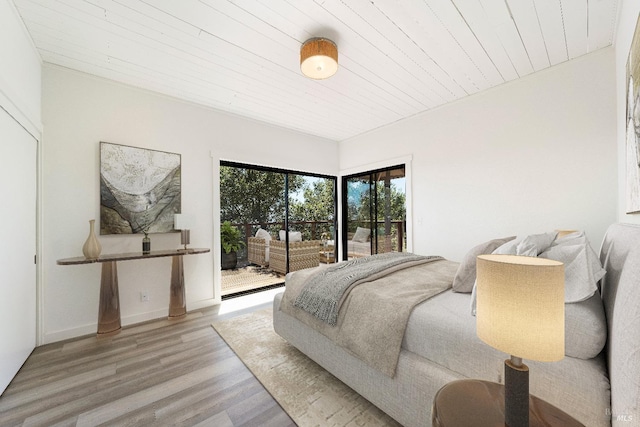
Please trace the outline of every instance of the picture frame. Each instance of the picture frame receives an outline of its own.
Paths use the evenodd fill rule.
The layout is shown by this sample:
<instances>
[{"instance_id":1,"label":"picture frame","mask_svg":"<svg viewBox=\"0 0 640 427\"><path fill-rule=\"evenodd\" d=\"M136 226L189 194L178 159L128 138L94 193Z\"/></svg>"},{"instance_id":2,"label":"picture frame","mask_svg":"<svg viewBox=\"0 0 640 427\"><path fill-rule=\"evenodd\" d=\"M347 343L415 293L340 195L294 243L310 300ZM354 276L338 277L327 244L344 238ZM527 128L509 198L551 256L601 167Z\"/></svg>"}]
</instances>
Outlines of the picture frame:
<instances>
[{"instance_id":1,"label":"picture frame","mask_svg":"<svg viewBox=\"0 0 640 427\"><path fill-rule=\"evenodd\" d=\"M639 28L640 24L640 15L639 15L634 32L627 62L626 71L627 92L626 97L626 152L625 156L626 160L626 209L627 213L636 213L640 212L640 32Z\"/></svg>"},{"instance_id":2,"label":"picture frame","mask_svg":"<svg viewBox=\"0 0 640 427\"><path fill-rule=\"evenodd\" d=\"M181 158L180 154L104 142L100 142L100 235L121 234L160 233L174 232L174 214L181 212Z\"/></svg>"}]
</instances>

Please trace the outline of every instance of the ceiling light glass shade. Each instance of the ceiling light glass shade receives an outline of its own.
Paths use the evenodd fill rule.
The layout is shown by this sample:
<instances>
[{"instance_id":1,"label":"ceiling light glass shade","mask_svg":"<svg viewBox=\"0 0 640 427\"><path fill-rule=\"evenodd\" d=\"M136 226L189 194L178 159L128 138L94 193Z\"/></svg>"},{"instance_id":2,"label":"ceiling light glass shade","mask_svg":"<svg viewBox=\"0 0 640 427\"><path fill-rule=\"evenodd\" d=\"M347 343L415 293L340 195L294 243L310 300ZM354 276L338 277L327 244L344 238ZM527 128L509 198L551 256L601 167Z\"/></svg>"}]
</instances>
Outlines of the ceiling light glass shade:
<instances>
[{"instance_id":1,"label":"ceiling light glass shade","mask_svg":"<svg viewBox=\"0 0 640 427\"><path fill-rule=\"evenodd\" d=\"M521 358L549 362L561 360L564 356L564 265L560 262L542 258L506 255L482 255L477 257L477 302L476 321L478 337L487 344L503 352Z\"/></svg>"},{"instance_id":2,"label":"ceiling light glass shade","mask_svg":"<svg viewBox=\"0 0 640 427\"><path fill-rule=\"evenodd\" d=\"M337 72L338 66L338 53L336 44L330 40L323 38L312 38L303 43L300 52L300 67L303 74L308 77L314 79L325 79L331 77Z\"/></svg>"}]
</instances>

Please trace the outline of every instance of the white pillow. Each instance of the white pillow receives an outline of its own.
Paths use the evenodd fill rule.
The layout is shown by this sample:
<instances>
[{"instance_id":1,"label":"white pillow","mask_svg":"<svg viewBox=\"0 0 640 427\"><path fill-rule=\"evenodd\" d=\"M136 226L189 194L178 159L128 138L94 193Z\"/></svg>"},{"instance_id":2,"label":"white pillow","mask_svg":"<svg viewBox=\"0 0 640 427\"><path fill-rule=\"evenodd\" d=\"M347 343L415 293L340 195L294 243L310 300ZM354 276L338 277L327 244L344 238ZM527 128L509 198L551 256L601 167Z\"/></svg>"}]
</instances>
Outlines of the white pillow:
<instances>
[{"instance_id":1,"label":"white pillow","mask_svg":"<svg viewBox=\"0 0 640 427\"><path fill-rule=\"evenodd\" d=\"M526 256L536 256L548 249L556 238L558 232L549 232L540 234L530 235L524 238L518 245L516 249L516 254Z\"/></svg>"},{"instance_id":2,"label":"white pillow","mask_svg":"<svg viewBox=\"0 0 640 427\"><path fill-rule=\"evenodd\" d=\"M570 303L579 302L588 299L595 293L598 288L598 282L605 274L605 270L603 269L597 256L591 247L583 232L578 234L574 234L557 240L551 247L538 256L555 260L565 263L565 302Z\"/></svg>"},{"instance_id":3,"label":"white pillow","mask_svg":"<svg viewBox=\"0 0 640 427\"><path fill-rule=\"evenodd\" d=\"M557 239L553 242L552 246L568 245L573 244L586 244L588 255L590 262L591 269L596 281L598 281L604 276L605 272L600 262L599 257L592 247L583 230L579 232L573 233Z\"/></svg>"},{"instance_id":4,"label":"white pillow","mask_svg":"<svg viewBox=\"0 0 640 427\"><path fill-rule=\"evenodd\" d=\"M290 231L289 234L289 242L298 242L302 241L302 236L301 232L296 232ZM285 230L280 230L279 233L279 240L284 241L286 240L286 237Z\"/></svg>"},{"instance_id":5,"label":"white pillow","mask_svg":"<svg viewBox=\"0 0 640 427\"><path fill-rule=\"evenodd\" d=\"M524 256L537 256L548 248L550 247L557 235L557 232L549 232L551 233L546 233L530 235L507 242L501 246L494 250L493 254L519 255Z\"/></svg>"},{"instance_id":6,"label":"white pillow","mask_svg":"<svg viewBox=\"0 0 640 427\"><path fill-rule=\"evenodd\" d=\"M570 303L583 301L591 297L597 289L597 282L605 275L605 270L601 267L599 259L589 244L584 232L574 233L555 240L557 232L530 235L521 240L510 241L499 247L492 253L497 254L505 254L529 256L538 256L559 261L565 263L565 302ZM472 312L475 311L474 293L472 291Z\"/></svg>"},{"instance_id":7,"label":"white pillow","mask_svg":"<svg viewBox=\"0 0 640 427\"><path fill-rule=\"evenodd\" d=\"M515 239L507 242L503 244L497 248L492 252L492 254L515 255L518 244L524 239L520 238Z\"/></svg>"},{"instance_id":8,"label":"white pillow","mask_svg":"<svg viewBox=\"0 0 640 427\"><path fill-rule=\"evenodd\" d=\"M479 255L492 253L496 248L511 240L515 239L515 236L511 236L503 238L491 240L478 245L469 250L461 262L453 280L452 289L455 292L470 293L475 283L476 277L476 264L477 256Z\"/></svg>"},{"instance_id":9,"label":"white pillow","mask_svg":"<svg viewBox=\"0 0 640 427\"><path fill-rule=\"evenodd\" d=\"M371 231L370 229L366 228L357 227L356 231L352 239L352 241L361 243L365 243L368 242Z\"/></svg>"},{"instance_id":10,"label":"white pillow","mask_svg":"<svg viewBox=\"0 0 640 427\"><path fill-rule=\"evenodd\" d=\"M257 238L261 238L265 240L265 244L268 245L271 239L271 235L265 230L261 228L259 228L255 236Z\"/></svg>"}]
</instances>

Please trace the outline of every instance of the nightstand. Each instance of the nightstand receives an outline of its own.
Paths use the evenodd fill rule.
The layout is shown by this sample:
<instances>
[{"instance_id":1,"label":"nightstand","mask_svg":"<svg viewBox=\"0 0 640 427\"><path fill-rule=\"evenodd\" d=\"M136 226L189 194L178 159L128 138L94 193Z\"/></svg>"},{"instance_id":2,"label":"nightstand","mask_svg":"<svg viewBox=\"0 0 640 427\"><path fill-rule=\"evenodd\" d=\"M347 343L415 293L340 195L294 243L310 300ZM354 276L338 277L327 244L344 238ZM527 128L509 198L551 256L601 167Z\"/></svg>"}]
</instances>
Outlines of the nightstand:
<instances>
[{"instance_id":1,"label":"nightstand","mask_svg":"<svg viewBox=\"0 0 640 427\"><path fill-rule=\"evenodd\" d=\"M432 427L473 427L504 426L504 385L487 381L468 379L455 381L447 384L438 391L434 399L432 410ZM529 403L529 427L545 427L554 426L563 427L584 426L584 425L554 406L530 394Z\"/></svg>"}]
</instances>

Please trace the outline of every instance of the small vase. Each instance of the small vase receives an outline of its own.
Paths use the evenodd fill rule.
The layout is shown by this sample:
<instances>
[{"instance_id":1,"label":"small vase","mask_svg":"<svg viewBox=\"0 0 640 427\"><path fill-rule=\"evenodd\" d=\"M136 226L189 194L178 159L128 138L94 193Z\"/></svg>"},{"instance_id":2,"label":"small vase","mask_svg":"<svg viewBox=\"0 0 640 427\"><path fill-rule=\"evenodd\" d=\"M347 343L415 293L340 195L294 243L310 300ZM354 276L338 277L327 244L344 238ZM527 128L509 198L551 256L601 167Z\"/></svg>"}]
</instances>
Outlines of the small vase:
<instances>
[{"instance_id":1,"label":"small vase","mask_svg":"<svg viewBox=\"0 0 640 427\"><path fill-rule=\"evenodd\" d=\"M101 252L101 245L95 234L94 228L95 226L95 220L90 220L90 230L89 235L86 241L83 246L82 250L85 258L90 259L97 259Z\"/></svg>"},{"instance_id":2,"label":"small vase","mask_svg":"<svg viewBox=\"0 0 640 427\"><path fill-rule=\"evenodd\" d=\"M144 237L142 241L142 250L143 254L149 254L150 252L150 238L148 237L148 233L144 232Z\"/></svg>"}]
</instances>

